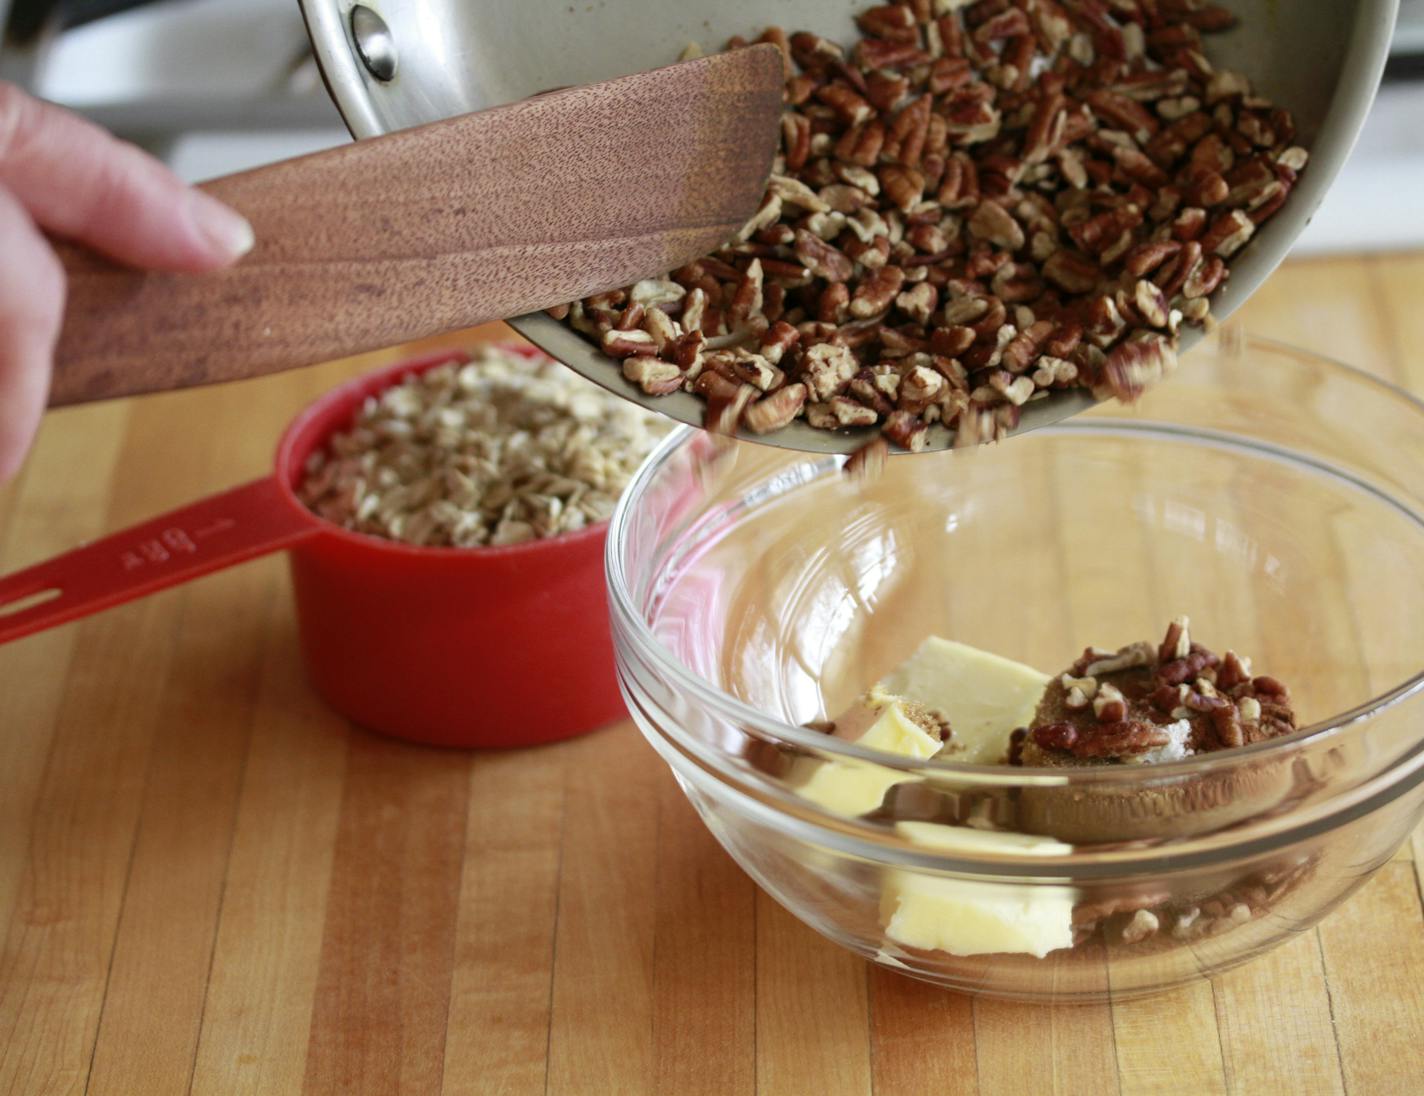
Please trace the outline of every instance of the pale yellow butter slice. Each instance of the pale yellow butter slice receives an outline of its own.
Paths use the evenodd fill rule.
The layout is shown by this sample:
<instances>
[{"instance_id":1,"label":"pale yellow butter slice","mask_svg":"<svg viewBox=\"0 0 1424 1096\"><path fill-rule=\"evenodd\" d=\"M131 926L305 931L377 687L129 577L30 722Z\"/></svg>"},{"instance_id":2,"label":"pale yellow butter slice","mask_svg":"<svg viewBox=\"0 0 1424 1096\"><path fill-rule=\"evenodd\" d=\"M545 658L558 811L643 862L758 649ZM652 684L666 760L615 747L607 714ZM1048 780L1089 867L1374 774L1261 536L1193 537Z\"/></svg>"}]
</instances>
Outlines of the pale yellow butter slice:
<instances>
[{"instance_id":1,"label":"pale yellow butter slice","mask_svg":"<svg viewBox=\"0 0 1424 1096\"><path fill-rule=\"evenodd\" d=\"M991 764L1005 761L1008 737L1015 728L1029 726L1050 677L1031 667L965 644L930 635L913 654L871 690L871 702L899 695L946 716L953 732L945 756L956 761Z\"/></svg>"},{"instance_id":2,"label":"pale yellow butter slice","mask_svg":"<svg viewBox=\"0 0 1424 1096\"><path fill-rule=\"evenodd\" d=\"M880 806L886 792L890 787L907 779L906 775L892 769L870 763L848 761L830 762L804 760L797 763L803 778L796 788L799 794L838 814L853 817L873 811ZM887 752L921 759L933 756L941 747L941 742L910 719L900 704L891 701L870 728L855 741L860 745Z\"/></svg>"},{"instance_id":3,"label":"pale yellow butter slice","mask_svg":"<svg viewBox=\"0 0 1424 1096\"><path fill-rule=\"evenodd\" d=\"M957 956L1018 952L1042 958L1056 949L1072 947L1072 912L1077 890L1068 886L989 883L929 876L897 868L887 873L882 905L882 917L887 938L908 948L943 951ZM901 822L895 826L898 835L918 846L955 853L1013 856L1053 856L1069 854L1073 847L1050 838L920 822Z\"/></svg>"},{"instance_id":4,"label":"pale yellow butter slice","mask_svg":"<svg viewBox=\"0 0 1424 1096\"><path fill-rule=\"evenodd\" d=\"M909 719L899 702L902 698L945 715L952 730L947 756L957 761L988 764L1004 762L1010 732L1029 723L1050 677L1015 661L963 644L931 636L905 661L868 691L868 704L882 713L869 730L852 741L871 748L922 759L936 755L943 744ZM805 797L834 812L852 817L876 810L891 787L908 779L904 774L872 763L799 761L796 789ZM867 710L861 706L837 720L844 725L857 723Z\"/></svg>"}]
</instances>

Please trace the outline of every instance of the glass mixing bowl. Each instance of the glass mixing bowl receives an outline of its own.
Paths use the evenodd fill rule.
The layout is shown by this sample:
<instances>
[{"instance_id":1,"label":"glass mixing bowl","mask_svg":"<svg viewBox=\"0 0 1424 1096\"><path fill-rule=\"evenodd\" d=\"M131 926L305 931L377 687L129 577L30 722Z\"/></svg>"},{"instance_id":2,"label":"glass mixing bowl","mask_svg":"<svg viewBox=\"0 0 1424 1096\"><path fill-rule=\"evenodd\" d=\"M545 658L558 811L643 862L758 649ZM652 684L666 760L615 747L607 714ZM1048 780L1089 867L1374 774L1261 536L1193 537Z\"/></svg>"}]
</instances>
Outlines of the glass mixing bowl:
<instances>
[{"instance_id":1,"label":"glass mixing bowl","mask_svg":"<svg viewBox=\"0 0 1424 1096\"><path fill-rule=\"evenodd\" d=\"M890 460L884 474L862 482L840 473L841 458L809 457L684 431L671 437L647 462L625 495L609 532L607 563L619 675L632 714L714 835L759 884L807 925L871 960L949 988L1024 999L1073 1000L1148 993L1245 961L1317 922L1391 856L1420 818L1424 793L1424 404L1345 365L1229 331L1189 354L1178 374L1132 407L1111 406L990 448ZM1089 643L1107 647L1160 636L1169 618L1187 613L1201 643L1254 655L1256 668L1289 684L1303 729L1291 736L1194 760L1067 770L977 766L883 754L800 725L838 713L932 633L963 641L1056 673ZM808 772L822 765L873 768L889 788L878 811L844 818L797 794ZM1036 924L1030 944L977 953L975 922Z\"/></svg>"}]
</instances>

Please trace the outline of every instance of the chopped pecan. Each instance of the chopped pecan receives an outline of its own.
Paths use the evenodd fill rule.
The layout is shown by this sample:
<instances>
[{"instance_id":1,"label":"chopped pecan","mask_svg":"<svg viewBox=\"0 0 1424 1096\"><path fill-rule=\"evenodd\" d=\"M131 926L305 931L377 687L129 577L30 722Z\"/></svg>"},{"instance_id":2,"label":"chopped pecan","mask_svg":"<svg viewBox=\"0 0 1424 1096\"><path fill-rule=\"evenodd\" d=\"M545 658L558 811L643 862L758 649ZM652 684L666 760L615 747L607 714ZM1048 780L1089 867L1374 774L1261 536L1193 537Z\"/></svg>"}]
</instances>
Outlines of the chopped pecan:
<instances>
[{"instance_id":1,"label":"chopped pecan","mask_svg":"<svg viewBox=\"0 0 1424 1096\"><path fill-rule=\"evenodd\" d=\"M800 337L799 331L790 324L783 321L777 321L771 325L761 338L759 352L771 365L779 365L786 353L795 347Z\"/></svg>"},{"instance_id":2,"label":"chopped pecan","mask_svg":"<svg viewBox=\"0 0 1424 1096\"><path fill-rule=\"evenodd\" d=\"M1239 210L1230 210L1213 222L1202 237L1201 242L1204 252L1225 258L1229 258L1247 242L1254 233L1256 226L1246 214Z\"/></svg>"},{"instance_id":3,"label":"chopped pecan","mask_svg":"<svg viewBox=\"0 0 1424 1096\"><path fill-rule=\"evenodd\" d=\"M873 409L848 396L838 395L829 399L829 409L839 426L851 427L874 425L879 419L878 413Z\"/></svg>"},{"instance_id":4,"label":"chopped pecan","mask_svg":"<svg viewBox=\"0 0 1424 1096\"><path fill-rule=\"evenodd\" d=\"M1096 263L1081 253L1064 248L1053 253L1043 265L1044 277L1063 291L1076 294L1087 293L1097 285L1102 272Z\"/></svg>"},{"instance_id":5,"label":"chopped pecan","mask_svg":"<svg viewBox=\"0 0 1424 1096\"><path fill-rule=\"evenodd\" d=\"M1041 390L1075 385L1130 397L1169 366L1179 324L1208 321L1207 297L1225 281L1228 261L1287 200L1307 160L1289 114L1253 96L1245 79L1206 62L1201 36L1230 22L1220 9L1198 0L898 0L860 13L861 41L850 51L818 35L770 28L758 38L780 49L786 73L781 149L761 207L727 247L666 277L597 295L554 313L622 358L651 357L677 364L694 388L706 345L755 348L769 369L803 374L805 354L819 342L851 352L853 370L929 352L944 377L977 371L972 397L967 379L921 409L921 422L955 425L957 441L996 438L1018 420L1021 405ZM838 426L831 402L845 387L820 396L810 380L808 420ZM904 409L882 391L850 401L883 418ZM755 381L784 383L758 368Z\"/></svg>"},{"instance_id":6,"label":"chopped pecan","mask_svg":"<svg viewBox=\"0 0 1424 1096\"><path fill-rule=\"evenodd\" d=\"M909 212L922 198L925 182L923 174L915 168L900 164L891 163L881 167L878 174L882 193L887 200L902 212Z\"/></svg>"},{"instance_id":7,"label":"chopped pecan","mask_svg":"<svg viewBox=\"0 0 1424 1096\"><path fill-rule=\"evenodd\" d=\"M748 405L742 415L742 423L752 432L760 434L771 433L784 427L800 415L808 397L808 389L804 384L796 383L787 385Z\"/></svg>"},{"instance_id":8,"label":"chopped pecan","mask_svg":"<svg viewBox=\"0 0 1424 1096\"><path fill-rule=\"evenodd\" d=\"M802 378L807 384L813 399L825 402L844 389L857 371L857 363L850 349L829 343L821 343L806 350L802 357Z\"/></svg>"},{"instance_id":9,"label":"chopped pecan","mask_svg":"<svg viewBox=\"0 0 1424 1096\"><path fill-rule=\"evenodd\" d=\"M853 263L846 255L830 244L804 229L796 229L795 250L797 257L811 275L833 282L845 282L853 273Z\"/></svg>"},{"instance_id":10,"label":"chopped pecan","mask_svg":"<svg viewBox=\"0 0 1424 1096\"><path fill-rule=\"evenodd\" d=\"M754 386L747 384L736 384L730 395L707 395L707 409L704 421L704 428L710 432L728 434L734 433L746 409L758 391ZM716 376L716 374L704 372L703 377Z\"/></svg>"},{"instance_id":11,"label":"chopped pecan","mask_svg":"<svg viewBox=\"0 0 1424 1096\"><path fill-rule=\"evenodd\" d=\"M840 324L845 320L849 311L850 297L850 289L842 282L833 282L827 285L816 304L816 317L819 322L829 324Z\"/></svg>"},{"instance_id":12,"label":"chopped pecan","mask_svg":"<svg viewBox=\"0 0 1424 1096\"><path fill-rule=\"evenodd\" d=\"M838 140L833 151L837 158L848 163L869 168L876 164L885 140L886 131L884 124L877 118L848 129Z\"/></svg>"},{"instance_id":13,"label":"chopped pecan","mask_svg":"<svg viewBox=\"0 0 1424 1096\"><path fill-rule=\"evenodd\" d=\"M1110 352L1103 368L1105 386L1112 395L1127 402L1135 401L1146 388L1155 383L1175 367L1176 353L1166 338L1156 336L1121 343Z\"/></svg>"},{"instance_id":14,"label":"chopped pecan","mask_svg":"<svg viewBox=\"0 0 1424 1096\"><path fill-rule=\"evenodd\" d=\"M1209 296L1224 281L1226 274L1225 264L1220 257L1213 255L1197 264L1182 282L1181 292L1188 299L1199 298Z\"/></svg>"},{"instance_id":15,"label":"chopped pecan","mask_svg":"<svg viewBox=\"0 0 1424 1096\"><path fill-rule=\"evenodd\" d=\"M780 386L784 380L784 375L781 370L767 361L763 356L740 349L736 349L731 352L730 364L732 371L737 378L745 383L751 384L763 392L768 392Z\"/></svg>"},{"instance_id":16,"label":"chopped pecan","mask_svg":"<svg viewBox=\"0 0 1424 1096\"><path fill-rule=\"evenodd\" d=\"M879 475L889 455L889 443L882 435L872 439L851 454L843 467L843 472L849 476L861 478L872 479Z\"/></svg>"},{"instance_id":17,"label":"chopped pecan","mask_svg":"<svg viewBox=\"0 0 1424 1096\"><path fill-rule=\"evenodd\" d=\"M623 376L628 380L639 385L644 392L650 395L666 395L681 388L684 379L682 371L676 365L653 357L643 356L625 358L622 367Z\"/></svg>"},{"instance_id":18,"label":"chopped pecan","mask_svg":"<svg viewBox=\"0 0 1424 1096\"><path fill-rule=\"evenodd\" d=\"M646 331L636 330L623 331L616 329L611 329L604 332L601 340L603 351L613 357L624 358L640 355L653 355L658 350L653 336Z\"/></svg>"},{"instance_id":19,"label":"chopped pecan","mask_svg":"<svg viewBox=\"0 0 1424 1096\"><path fill-rule=\"evenodd\" d=\"M905 271L898 266L887 265L873 271L860 283L850 301L849 310L851 315L859 319L864 319L881 314L888 310L905 279Z\"/></svg>"},{"instance_id":20,"label":"chopped pecan","mask_svg":"<svg viewBox=\"0 0 1424 1096\"><path fill-rule=\"evenodd\" d=\"M1250 680L1250 673L1249 660L1244 660L1232 650L1227 650L1222 657L1221 665L1217 671L1216 682L1218 689L1229 691Z\"/></svg>"},{"instance_id":21,"label":"chopped pecan","mask_svg":"<svg viewBox=\"0 0 1424 1096\"><path fill-rule=\"evenodd\" d=\"M895 306L917 323L928 324L937 307L938 299L938 290L932 283L922 282L901 293L895 299Z\"/></svg>"}]
</instances>

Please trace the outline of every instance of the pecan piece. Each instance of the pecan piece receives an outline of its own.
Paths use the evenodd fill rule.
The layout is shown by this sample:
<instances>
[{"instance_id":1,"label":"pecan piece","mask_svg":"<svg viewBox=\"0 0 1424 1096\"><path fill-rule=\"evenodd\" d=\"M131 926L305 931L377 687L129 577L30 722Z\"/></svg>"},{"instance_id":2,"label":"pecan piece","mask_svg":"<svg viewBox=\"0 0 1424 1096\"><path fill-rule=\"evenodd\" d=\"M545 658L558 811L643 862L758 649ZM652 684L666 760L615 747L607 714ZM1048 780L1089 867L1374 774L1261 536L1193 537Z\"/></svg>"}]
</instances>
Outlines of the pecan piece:
<instances>
[{"instance_id":1,"label":"pecan piece","mask_svg":"<svg viewBox=\"0 0 1424 1096\"><path fill-rule=\"evenodd\" d=\"M1173 240L1158 240L1138 245L1125 256L1123 265L1126 272L1134 277L1141 278L1153 272L1167 260L1177 254L1181 248L1180 242Z\"/></svg>"},{"instance_id":2,"label":"pecan piece","mask_svg":"<svg viewBox=\"0 0 1424 1096\"><path fill-rule=\"evenodd\" d=\"M1166 338L1159 336L1150 336L1145 338L1122 343L1110 352L1103 368L1104 383L1110 393L1125 402L1133 402L1149 387L1175 368L1176 352Z\"/></svg>"},{"instance_id":3,"label":"pecan piece","mask_svg":"<svg viewBox=\"0 0 1424 1096\"><path fill-rule=\"evenodd\" d=\"M835 282L827 285L816 304L816 317L819 322L830 324L839 324L844 321L849 309L850 291L844 282Z\"/></svg>"},{"instance_id":4,"label":"pecan piece","mask_svg":"<svg viewBox=\"0 0 1424 1096\"><path fill-rule=\"evenodd\" d=\"M783 321L777 321L771 325L763 335L758 349L761 356L773 365L780 365L783 356L799 342L800 334L795 327Z\"/></svg>"},{"instance_id":5,"label":"pecan piece","mask_svg":"<svg viewBox=\"0 0 1424 1096\"><path fill-rule=\"evenodd\" d=\"M1213 222L1201 239L1202 250L1208 254L1214 254L1223 258L1229 258L1247 242L1254 233L1256 226L1246 214L1239 210L1231 210Z\"/></svg>"},{"instance_id":6,"label":"pecan piece","mask_svg":"<svg viewBox=\"0 0 1424 1096\"><path fill-rule=\"evenodd\" d=\"M1218 256L1212 256L1200 262L1184 280L1181 289L1184 296L1189 299L1206 297L1216 290L1224 280L1227 272L1225 264Z\"/></svg>"},{"instance_id":7,"label":"pecan piece","mask_svg":"<svg viewBox=\"0 0 1424 1096\"><path fill-rule=\"evenodd\" d=\"M846 475L859 478L873 478L881 473L889 454L889 444L883 436L877 436L851 454L843 467L843 471Z\"/></svg>"},{"instance_id":8,"label":"pecan piece","mask_svg":"<svg viewBox=\"0 0 1424 1096\"><path fill-rule=\"evenodd\" d=\"M922 282L901 293L894 299L895 306L919 324L926 325L935 311L938 301L938 290L934 285L927 282Z\"/></svg>"},{"instance_id":9,"label":"pecan piece","mask_svg":"<svg viewBox=\"0 0 1424 1096\"><path fill-rule=\"evenodd\" d=\"M867 87L866 95L870 102L880 111L890 111L903 99L910 89L910 80L901 74L883 71L874 71L866 75Z\"/></svg>"},{"instance_id":10,"label":"pecan piece","mask_svg":"<svg viewBox=\"0 0 1424 1096\"><path fill-rule=\"evenodd\" d=\"M653 336L646 331L637 329L624 331L614 328L604 332L601 341L603 351L613 357L623 358L642 355L654 355L658 349Z\"/></svg>"},{"instance_id":11,"label":"pecan piece","mask_svg":"<svg viewBox=\"0 0 1424 1096\"><path fill-rule=\"evenodd\" d=\"M804 384L797 383L787 385L748 405L742 415L742 424L756 434L766 434L783 428L791 423L802 411L808 396L808 389Z\"/></svg>"},{"instance_id":12,"label":"pecan piece","mask_svg":"<svg viewBox=\"0 0 1424 1096\"><path fill-rule=\"evenodd\" d=\"M910 452L921 452L928 443L928 427L917 414L904 410L895 410L888 415L883 427L883 434L894 444Z\"/></svg>"},{"instance_id":13,"label":"pecan piece","mask_svg":"<svg viewBox=\"0 0 1424 1096\"><path fill-rule=\"evenodd\" d=\"M682 371L675 365L653 357L643 356L625 358L622 367L623 376L628 380L639 385L642 390L649 395L665 395L677 390L682 386L683 378Z\"/></svg>"},{"instance_id":14,"label":"pecan piece","mask_svg":"<svg viewBox=\"0 0 1424 1096\"><path fill-rule=\"evenodd\" d=\"M909 168L921 167L921 160L928 140L931 115L931 95L922 95L901 110L894 120L888 132L882 157L894 160Z\"/></svg>"},{"instance_id":15,"label":"pecan piece","mask_svg":"<svg viewBox=\"0 0 1424 1096\"><path fill-rule=\"evenodd\" d=\"M832 108L847 125L859 125L875 115L875 108L847 84L837 81L818 88L814 94L816 98Z\"/></svg>"},{"instance_id":16,"label":"pecan piece","mask_svg":"<svg viewBox=\"0 0 1424 1096\"><path fill-rule=\"evenodd\" d=\"M743 382L754 386L762 392L768 392L780 386L784 380L784 375L781 370L767 361L763 356L741 349L734 349L727 360L734 375Z\"/></svg>"},{"instance_id":17,"label":"pecan piece","mask_svg":"<svg viewBox=\"0 0 1424 1096\"><path fill-rule=\"evenodd\" d=\"M861 69L866 70L903 68L923 64L930 58L913 42L898 43L876 38L862 39L854 48L854 60Z\"/></svg>"},{"instance_id":18,"label":"pecan piece","mask_svg":"<svg viewBox=\"0 0 1424 1096\"><path fill-rule=\"evenodd\" d=\"M829 401L829 409L839 426L854 427L874 425L879 419L878 413L873 409L862 404L850 397L838 394Z\"/></svg>"},{"instance_id":19,"label":"pecan piece","mask_svg":"<svg viewBox=\"0 0 1424 1096\"><path fill-rule=\"evenodd\" d=\"M835 282L845 282L853 273L853 262L842 252L805 229L797 229L795 235L795 254L811 275Z\"/></svg>"},{"instance_id":20,"label":"pecan piece","mask_svg":"<svg viewBox=\"0 0 1424 1096\"><path fill-rule=\"evenodd\" d=\"M1170 739L1167 733L1148 721L1123 720L1110 723L1104 723L1090 729L1081 728L1070 722L1057 722L1033 728L1028 736L1041 748L1065 752L1084 759L1121 757L1139 754L1168 743Z\"/></svg>"},{"instance_id":21,"label":"pecan piece","mask_svg":"<svg viewBox=\"0 0 1424 1096\"><path fill-rule=\"evenodd\" d=\"M876 164L885 140L885 125L877 118L851 128L845 131L838 140L834 148L835 157L850 164L871 168Z\"/></svg>"},{"instance_id":22,"label":"pecan piece","mask_svg":"<svg viewBox=\"0 0 1424 1096\"><path fill-rule=\"evenodd\" d=\"M1102 272L1096 263L1083 254L1064 248L1053 253L1043 265L1043 276L1064 291L1077 294L1089 292L1096 286Z\"/></svg>"},{"instance_id":23,"label":"pecan piece","mask_svg":"<svg viewBox=\"0 0 1424 1096\"><path fill-rule=\"evenodd\" d=\"M728 396L723 388L707 395L707 408L704 419L704 428L710 432L726 434L734 433L746 409L758 391L753 385L728 382L736 385ZM709 371L704 373L700 379L719 376Z\"/></svg>"},{"instance_id":24,"label":"pecan piece","mask_svg":"<svg viewBox=\"0 0 1424 1096\"><path fill-rule=\"evenodd\" d=\"M1054 333L1057 326L1054 322L1044 320L1034 322L1016 335L1004 348L1001 358L1001 363L1005 369L1016 374L1025 372L1037 359L1043 346Z\"/></svg>"},{"instance_id":25,"label":"pecan piece","mask_svg":"<svg viewBox=\"0 0 1424 1096\"><path fill-rule=\"evenodd\" d=\"M879 179L883 194L892 204L903 212L909 212L922 198L925 184L925 179L922 173L915 168L901 164L888 164L880 168Z\"/></svg>"},{"instance_id":26,"label":"pecan piece","mask_svg":"<svg viewBox=\"0 0 1424 1096\"><path fill-rule=\"evenodd\" d=\"M811 212L825 212L830 208L810 186L798 179L774 174L769 179L768 188L770 193L785 205L796 206ZM704 259L702 264L711 266L709 260Z\"/></svg>"},{"instance_id":27,"label":"pecan piece","mask_svg":"<svg viewBox=\"0 0 1424 1096\"><path fill-rule=\"evenodd\" d=\"M984 240L1000 248L1010 251L1016 251L1025 245L1025 236L1022 227L1002 205L993 201L980 201L968 223L969 230L975 238Z\"/></svg>"},{"instance_id":28,"label":"pecan piece","mask_svg":"<svg viewBox=\"0 0 1424 1096\"><path fill-rule=\"evenodd\" d=\"M862 320L886 312L905 281L905 271L898 266L887 265L873 271L860 283L850 301L849 310L852 316Z\"/></svg>"},{"instance_id":29,"label":"pecan piece","mask_svg":"<svg viewBox=\"0 0 1424 1096\"><path fill-rule=\"evenodd\" d=\"M1133 303L1137 312L1146 323L1153 327L1164 328L1168 326L1169 318L1168 302L1161 289L1149 281L1142 279L1137 282L1134 288Z\"/></svg>"},{"instance_id":30,"label":"pecan piece","mask_svg":"<svg viewBox=\"0 0 1424 1096\"><path fill-rule=\"evenodd\" d=\"M802 356L801 377L807 385L812 398L821 402L828 401L846 387L857 370L857 364L853 354L848 348L830 343L821 343L807 349Z\"/></svg>"},{"instance_id":31,"label":"pecan piece","mask_svg":"<svg viewBox=\"0 0 1424 1096\"><path fill-rule=\"evenodd\" d=\"M831 64L843 59L844 51L838 44L813 33L805 32L797 32L790 35L788 42L792 57L807 72L823 71Z\"/></svg>"}]
</instances>

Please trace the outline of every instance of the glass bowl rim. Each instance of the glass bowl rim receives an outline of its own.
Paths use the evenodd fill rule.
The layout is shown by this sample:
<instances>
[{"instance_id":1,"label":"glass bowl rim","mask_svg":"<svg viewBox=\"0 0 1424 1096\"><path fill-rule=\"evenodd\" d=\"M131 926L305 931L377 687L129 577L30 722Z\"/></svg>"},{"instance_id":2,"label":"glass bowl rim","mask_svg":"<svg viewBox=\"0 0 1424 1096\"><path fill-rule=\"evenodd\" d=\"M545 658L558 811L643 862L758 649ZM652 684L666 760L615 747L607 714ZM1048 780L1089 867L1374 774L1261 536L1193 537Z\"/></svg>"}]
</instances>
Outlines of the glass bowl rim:
<instances>
[{"instance_id":1,"label":"glass bowl rim","mask_svg":"<svg viewBox=\"0 0 1424 1096\"><path fill-rule=\"evenodd\" d=\"M1102 766L1079 770L1029 766L1013 767L961 762L940 758L918 759L876 750L783 721L722 690L686 666L659 639L634 603L621 556L635 506L670 458L701 431L683 425L664 438L639 467L621 495L610 520L605 552L605 569L613 619L628 628L641 655L654 661L659 672L677 688L734 725L753 731L760 738L784 743L821 755L874 764L906 773L932 773L982 785L1055 786L1078 782L1129 784L1211 773L1256 760L1264 760L1336 734L1424 691L1424 667L1402 682L1346 710L1287 735L1194 759L1157 763L1150 766ZM1278 340L1245 334L1244 345L1304 359L1346 375L1413 409L1424 428L1424 400L1398 385L1352 365ZM1066 423L1044 428L1043 433L1067 433L1085 428ZM1398 500L1371 485L1361 485L1398 508ZM805 454L823 464L843 463L845 458ZM1222 433L1183 428L1181 434L1222 437ZM1356 478L1320 460L1313 461L1348 479Z\"/></svg>"}]
</instances>

